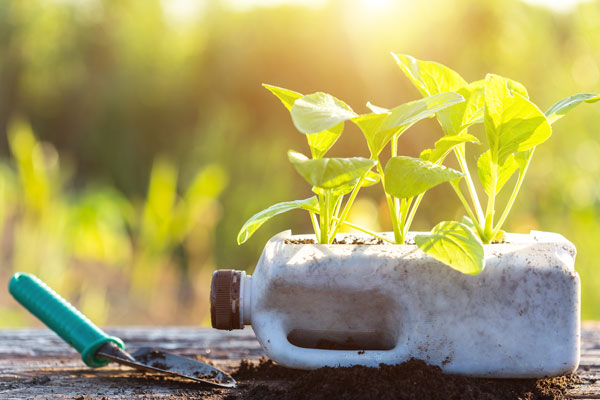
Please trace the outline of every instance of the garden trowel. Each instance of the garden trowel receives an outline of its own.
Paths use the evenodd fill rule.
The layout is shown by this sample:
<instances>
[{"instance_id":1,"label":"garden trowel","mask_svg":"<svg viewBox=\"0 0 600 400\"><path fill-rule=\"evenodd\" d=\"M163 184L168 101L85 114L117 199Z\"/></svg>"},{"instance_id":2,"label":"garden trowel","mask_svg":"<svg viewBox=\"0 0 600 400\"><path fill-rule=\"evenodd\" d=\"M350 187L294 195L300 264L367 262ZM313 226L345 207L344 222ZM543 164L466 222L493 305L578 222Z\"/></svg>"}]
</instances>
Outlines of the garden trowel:
<instances>
[{"instance_id":1,"label":"garden trowel","mask_svg":"<svg viewBox=\"0 0 600 400\"><path fill-rule=\"evenodd\" d=\"M216 387L231 388L236 387L236 382L230 375L208 364L150 348L141 348L131 354L124 351L124 342L120 339L106 334L79 311L33 274L16 273L9 282L9 290L16 300L43 322L63 339L81 353L83 362L90 367L100 367L113 362L148 371L158 372L181 377Z\"/></svg>"}]
</instances>

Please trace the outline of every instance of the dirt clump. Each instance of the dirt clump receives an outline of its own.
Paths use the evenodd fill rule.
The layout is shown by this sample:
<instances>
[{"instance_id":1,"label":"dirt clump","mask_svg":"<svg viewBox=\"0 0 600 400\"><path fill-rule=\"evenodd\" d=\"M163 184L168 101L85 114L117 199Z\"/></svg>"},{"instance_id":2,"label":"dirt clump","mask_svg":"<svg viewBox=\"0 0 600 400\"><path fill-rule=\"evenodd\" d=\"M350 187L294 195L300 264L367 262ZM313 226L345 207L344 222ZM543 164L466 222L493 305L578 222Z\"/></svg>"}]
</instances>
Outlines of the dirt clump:
<instances>
[{"instance_id":1,"label":"dirt clump","mask_svg":"<svg viewBox=\"0 0 600 400\"><path fill-rule=\"evenodd\" d=\"M581 381L573 375L541 379L489 379L473 378L444 374L439 367L427 365L424 361L412 359L404 363L394 366L382 364L377 368L359 366L335 368L326 367L311 371L303 371L285 368L263 358L257 364L243 360L232 374L240 384L238 389L230 393L225 399L265 399L292 400L315 399L366 399L384 400L389 399L475 399L480 400L521 399L525 400L544 399L566 399L565 391Z\"/></svg>"}]
</instances>

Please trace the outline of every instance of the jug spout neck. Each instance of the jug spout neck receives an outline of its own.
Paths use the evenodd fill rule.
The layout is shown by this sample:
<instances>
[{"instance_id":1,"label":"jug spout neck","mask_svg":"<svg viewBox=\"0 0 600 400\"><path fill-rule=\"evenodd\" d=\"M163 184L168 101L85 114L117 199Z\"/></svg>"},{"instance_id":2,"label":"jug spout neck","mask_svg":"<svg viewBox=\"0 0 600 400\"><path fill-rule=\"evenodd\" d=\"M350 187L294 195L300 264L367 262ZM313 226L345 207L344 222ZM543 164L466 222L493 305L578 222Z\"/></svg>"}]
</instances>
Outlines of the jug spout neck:
<instances>
[{"instance_id":1,"label":"jug spout neck","mask_svg":"<svg viewBox=\"0 0 600 400\"><path fill-rule=\"evenodd\" d=\"M240 309L241 307L240 317L242 328L246 325L251 325L252 307L251 309L252 291L252 276L247 274L242 270L241 283L241 290Z\"/></svg>"},{"instance_id":2,"label":"jug spout neck","mask_svg":"<svg viewBox=\"0 0 600 400\"><path fill-rule=\"evenodd\" d=\"M252 286L251 276L247 275L245 271L235 270L218 270L213 273L211 288L210 298L211 310L211 323L213 328L225 330L242 329L247 324L251 324L251 302Z\"/></svg>"}]
</instances>

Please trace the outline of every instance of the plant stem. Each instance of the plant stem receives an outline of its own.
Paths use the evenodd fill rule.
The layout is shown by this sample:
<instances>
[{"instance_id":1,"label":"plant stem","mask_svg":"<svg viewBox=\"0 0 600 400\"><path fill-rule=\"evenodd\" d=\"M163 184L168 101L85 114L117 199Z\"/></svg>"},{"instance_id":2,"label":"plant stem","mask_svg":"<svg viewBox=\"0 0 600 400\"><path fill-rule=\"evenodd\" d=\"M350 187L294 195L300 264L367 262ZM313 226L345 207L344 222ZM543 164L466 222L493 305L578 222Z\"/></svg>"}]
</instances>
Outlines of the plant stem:
<instances>
[{"instance_id":1,"label":"plant stem","mask_svg":"<svg viewBox=\"0 0 600 400\"><path fill-rule=\"evenodd\" d=\"M492 240L501 229L516 199L518 193L522 185L526 173L530 164L535 148L535 146L531 151L528 158L523 170L519 172L519 177L509 199L509 200L501 216L493 230Z\"/></svg>"},{"instance_id":2,"label":"plant stem","mask_svg":"<svg viewBox=\"0 0 600 400\"><path fill-rule=\"evenodd\" d=\"M336 226L332 235L335 239L335 237L348 215L354 201L365 179L366 179L367 173L365 173L360 179L355 186L350 196L345 205L341 215ZM335 214L336 220L338 214Z\"/></svg>"},{"instance_id":3,"label":"plant stem","mask_svg":"<svg viewBox=\"0 0 600 400\"><path fill-rule=\"evenodd\" d=\"M370 235L375 237L392 244L395 244L394 241L388 239L378 234L367 229L354 224L347 221L343 221L342 224L354 229L358 230L362 232ZM340 219L336 217L333 218L339 221L340 221Z\"/></svg>"},{"instance_id":4,"label":"plant stem","mask_svg":"<svg viewBox=\"0 0 600 400\"><path fill-rule=\"evenodd\" d=\"M398 245L403 243L402 239L402 235L399 229L397 215L398 215L394 206L394 203L391 196L385 191L385 194L392 221L393 228L395 241ZM377 168L380 175L381 183L385 189L384 171L380 161L377 159Z\"/></svg>"},{"instance_id":5,"label":"plant stem","mask_svg":"<svg viewBox=\"0 0 600 400\"><path fill-rule=\"evenodd\" d=\"M331 228L330 231L336 232L337 230L337 225L335 220L331 219L331 218L336 217L339 215L340 209L343 199L344 195L338 195L336 198L334 195L334 207L332 208L333 212L331 216L330 214ZM333 235L335 238L335 233Z\"/></svg>"},{"instance_id":6,"label":"plant stem","mask_svg":"<svg viewBox=\"0 0 600 400\"><path fill-rule=\"evenodd\" d=\"M402 235L399 229L399 225L397 215L392 198L389 194L386 193L386 197L391 216L392 221L395 240L396 244L402 244L403 242Z\"/></svg>"},{"instance_id":7,"label":"plant stem","mask_svg":"<svg viewBox=\"0 0 600 400\"><path fill-rule=\"evenodd\" d=\"M493 220L494 214L497 183L498 165L492 160L490 169L491 185L488 197L488 201L486 209L486 213L484 233L485 237L481 238L484 244L490 243L493 238L492 232L493 230Z\"/></svg>"},{"instance_id":8,"label":"plant stem","mask_svg":"<svg viewBox=\"0 0 600 400\"><path fill-rule=\"evenodd\" d=\"M465 144L461 143L455 147L455 153L460 167L462 171L465 175L465 179L473 205L474 205L477 218L472 218L474 222L479 220L479 224L483 225L484 221L484 216L483 212L477 193L476 188L472 179L465 156Z\"/></svg>"},{"instance_id":9,"label":"plant stem","mask_svg":"<svg viewBox=\"0 0 600 400\"><path fill-rule=\"evenodd\" d=\"M425 192L418 195L413 203L406 221L404 228L403 236L406 237L415 216L420 203L423 198L425 194Z\"/></svg>"},{"instance_id":10,"label":"plant stem","mask_svg":"<svg viewBox=\"0 0 600 400\"><path fill-rule=\"evenodd\" d=\"M390 148L391 146L391 157L396 157L397 155L397 149L398 145L397 140L398 142L398 137L394 136L391 141ZM401 213L400 199L393 197L394 206L396 211L396 218L398 221L399 213Z\"/></svg>"},{"instance_id":11,"label":"plant stem","mask_svg":"<svg viewBox=\"0 0 600 400\"><path fill-rule=\"evenodd\" d=\"M407 216L410 202L412 202L412 199L408 199L404 198L402 200L401 198L400 215L400 223L403 228L404 226Z\"/></svg>"},{"instance_id":12,"label":"plant stem","mask_svg":"<svg viewBox=\"0 0 600 400\"><path fill-rule=\"evenodd\" d=\"M327 215L328 226L327 230L328 234L328 239L327 244L331 244L334 238L331 234L334 225L333 214L335 207L333 192L332 190L327 190L326 193Z\"/></svg>"},{"instance_id":13,"label":"plant stem","mask_svg":"<svg viewBox=\"0 0 600 400\"><path fill-rule=\"evenodd\" d=\"M320 239L319 243L323 244L327 244L328 240L328 228L329 224L328 217L328 190L325 195L319 195L320 215Z\"/></svg>"},{"instance_id":14,"label":"plant stem","mask_svg":"<svg viewBox=\"0 0 600 400\"><path fill-rule=\"evenodd\" d=\"M460 189L459 183L456 181L450 181L451 185L454 190L459 198L465 209L467 213L472 220L480 237L483 241L484 233L481 224L477 220L466 199L462 193Z\"/></svg>"},{"instance_id":15,"label":"plant stem","mask_svg":"<svg viewBox=\"0 0 600 400\"><path fill-rule=\"evenodd\" d=\"M317 220L316 215L315 213L311 211L310 214L310 216L315 235L318 238L320 235L320 231L319 224Z\"/></svg>"},{"instance_id":16,"label":"plant stem","mask_svg":"<svg viewBox=\"0 0 600 400\"><path fill-rule=\"evenodd\" d=\"M401 241L404 242L406 238L406 223L409 209L413 199L409 199L403 198L405 199L401 199L399 224L399 228L402 238L401 236Z\"/></svg>"},{"instance_id":17,"label":"plant stem","mask_svg":"<svg viewBox=\"0 0 600 400\"><path fill-rule=\"evenodd\" d=\"M338 216L340 211L341 205L343 201L343 195L339 195L336 199L335 204L335 210L333 214L334 216Z\"/></svg>"}]
</instances>

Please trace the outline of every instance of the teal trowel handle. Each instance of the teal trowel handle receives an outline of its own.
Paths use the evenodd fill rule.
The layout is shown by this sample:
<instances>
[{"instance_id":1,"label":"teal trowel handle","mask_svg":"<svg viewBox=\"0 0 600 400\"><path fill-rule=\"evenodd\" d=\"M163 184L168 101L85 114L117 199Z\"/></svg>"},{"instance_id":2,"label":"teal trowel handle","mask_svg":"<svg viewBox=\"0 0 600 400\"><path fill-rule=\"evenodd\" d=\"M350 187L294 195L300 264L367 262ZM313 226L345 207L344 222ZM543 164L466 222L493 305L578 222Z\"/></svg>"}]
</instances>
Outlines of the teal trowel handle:
<instances>
[{"instance_id":1,"label":"teal trowel handle","mask_svg":"<svg viewBox=\"0 0 600 400\"><path fill-rule=\"evenodd\" d=\"M83 362L90 367L99 367L105 365L109 362L95 356L96 351L107 342L113 342L123 349L124 345L120 339L106 334L73 306L33 274L15 273L9 283L9 290L16 300L57 334L81 353Z\"/></svg>"}]
</instances>

